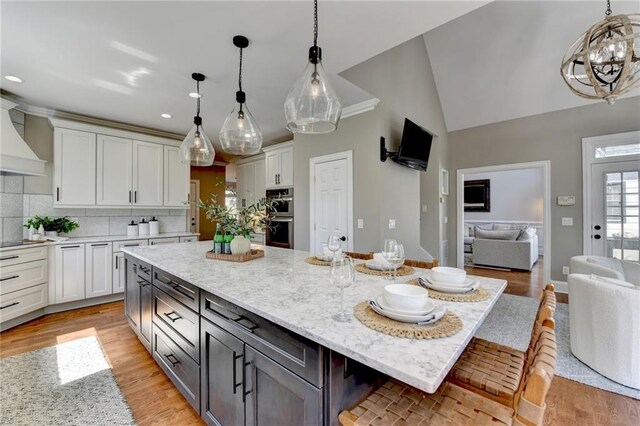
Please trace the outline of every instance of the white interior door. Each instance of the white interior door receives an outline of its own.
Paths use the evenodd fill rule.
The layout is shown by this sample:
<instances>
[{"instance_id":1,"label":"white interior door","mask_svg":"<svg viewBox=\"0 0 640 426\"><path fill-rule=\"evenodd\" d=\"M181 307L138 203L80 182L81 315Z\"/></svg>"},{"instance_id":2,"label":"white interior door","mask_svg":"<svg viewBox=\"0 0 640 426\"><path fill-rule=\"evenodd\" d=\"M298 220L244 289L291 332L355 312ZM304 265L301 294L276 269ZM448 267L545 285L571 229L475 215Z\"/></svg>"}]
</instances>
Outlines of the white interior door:
<instances>
[{"instance_id":1,"label":"white interior door","mask_svg":"<svg viewBox=\"0 0 640 426\"><path fill-rule=\"evenodd\" d=\"M190 206L188 218L189 222L189 228L190 232L197 233L199 232L199 210L196 204L200 197L200 189L199 180L191 180L190 183L189 204Z\"/></svg>"},{"instance_id":2,"label":"white interior door","mask_svg":"<svg viewBox=\"0 0 640 426\"><path fill-rule=\"evenodd\" d=\"M326 242L329 236L333 234L344 238L342 245L344 250L348 250L351 245L349 239L351 223L349 217L349 200L351 196L349 188L348 158L342 158L334 160L316 163L314 167L315 182L314 187L314 212L313 216L315 223L311 224L314 234L310 247L313 252L318 252L321 248L321 243Z\"/></svg>"},{"instance_id":3,"label":"white interior door","mask_svg":"<svg viewBox=\"0 0 640 426\"><path fill-rule=\"evenodd\" d=\"M640 243L639 220L639 187L640 165L639 161L622 161L620 162L596 163L592 164L591 176L592 182L592 209L590 229L591 233L591 254L635 261L639 261Z\"/></svg>"}]
</instances>

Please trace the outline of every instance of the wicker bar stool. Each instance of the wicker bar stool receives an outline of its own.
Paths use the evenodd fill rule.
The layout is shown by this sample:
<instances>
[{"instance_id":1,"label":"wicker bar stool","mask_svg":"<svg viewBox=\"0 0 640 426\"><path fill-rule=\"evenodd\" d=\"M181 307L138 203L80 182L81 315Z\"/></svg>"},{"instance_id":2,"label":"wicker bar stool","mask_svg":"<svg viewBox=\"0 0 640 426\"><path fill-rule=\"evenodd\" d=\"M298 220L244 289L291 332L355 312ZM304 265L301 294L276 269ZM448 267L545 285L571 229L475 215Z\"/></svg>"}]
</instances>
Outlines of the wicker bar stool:
<instances>
[{"instance_id":1,"label":"wicker bar stool","mask_svg":"<svg viewBox=\"0 0 640 426\"><path fill-rule=\"evenodd\" d=\"M537 426L542 425L546 408L545 400L554 374L557 350L554 329L544 327L532 354L532 363L521 388L516 395L516 402L514 408L504 405L446 381L438 389L434 394L429 394L391 379L354 408L340 412L339 419L342 426L371 426L468 425L488 424L495 425Z\"/></svg>"},{"instance_id":2,"label":"wicker bar stool","mask_svg":"<svg viewBox=\"0 0 640 426\"><path fill-rule=\"evenodd\" d=\"M523 381L523 377L526 373L531 362L533 352L538 341L543 327L554 328L553 315L555 311L556 301L553 285L549 284L543 292L532 331L528 350L524 352L480 338L473 338L447 376L447 381L513 408L516 402L516 394Z\"/></svg>"}]
</instances>

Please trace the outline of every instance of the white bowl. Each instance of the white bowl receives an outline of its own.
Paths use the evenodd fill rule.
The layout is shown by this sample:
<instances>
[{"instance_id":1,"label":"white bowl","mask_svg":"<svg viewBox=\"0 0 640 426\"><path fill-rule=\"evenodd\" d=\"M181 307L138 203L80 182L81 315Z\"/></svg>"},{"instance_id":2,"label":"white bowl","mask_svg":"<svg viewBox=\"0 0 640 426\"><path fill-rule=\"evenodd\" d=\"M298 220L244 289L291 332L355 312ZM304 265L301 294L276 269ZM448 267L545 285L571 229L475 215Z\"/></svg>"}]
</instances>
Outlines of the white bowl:
<instances>
[{"instance_id":1,"label":"white bowl","mask_svg":"<svg viewBox=\"0 0 640 426\"><path fill-rule=\"evenodd\" d=\"M464 283L466 278L466 272L462 269L455 268L451 267L435 267L431 269L431 278L436 281L444 283Z\"/></svg>"},{"instance_id":2,"label":"white bowl","mask_svg":"<svg viewBox=\"0 0 640 426\"><path fill-rule=\"evenodd\" d=\"M424 308L428 300L428 294L427 290L419 286L404 284L391 284L384 287L384 297L386 301L392 308L414 310Z\"/></svg>"}]
</instances>

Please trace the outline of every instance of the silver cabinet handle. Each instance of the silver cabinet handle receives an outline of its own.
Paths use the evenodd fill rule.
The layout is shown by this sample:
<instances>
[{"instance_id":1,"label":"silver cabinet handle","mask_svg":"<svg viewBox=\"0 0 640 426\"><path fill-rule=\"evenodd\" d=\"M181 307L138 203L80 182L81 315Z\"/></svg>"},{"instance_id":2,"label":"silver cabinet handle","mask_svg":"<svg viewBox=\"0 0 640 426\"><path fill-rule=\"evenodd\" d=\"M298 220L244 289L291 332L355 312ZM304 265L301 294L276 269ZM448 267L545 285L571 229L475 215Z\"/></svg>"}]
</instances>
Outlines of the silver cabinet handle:
<instances>
[{"instance_id":1,"label":"silver cabinet handle","mask_svg":"<svg viewBox=\"0 0 640 426\"><path fill-rule=\"evenodd\" d=\"M163 313L163 315L173 322L183 318L179 315L179 314L174 311L173 311L169 313ZM174 314L175 316L175 317L173 316Z\"/></svg>"},{"instance_id":2,"label":"silver cabinet handle","mask_svg":"<svg viewBox=\"0 0 640 426\"><path fill-rule=\"evenodd\" d=\"M165 354L164 356L172 365L172 367L174 367L181 362L171 353L169 354Z\"/></svg>"}]
</instances>

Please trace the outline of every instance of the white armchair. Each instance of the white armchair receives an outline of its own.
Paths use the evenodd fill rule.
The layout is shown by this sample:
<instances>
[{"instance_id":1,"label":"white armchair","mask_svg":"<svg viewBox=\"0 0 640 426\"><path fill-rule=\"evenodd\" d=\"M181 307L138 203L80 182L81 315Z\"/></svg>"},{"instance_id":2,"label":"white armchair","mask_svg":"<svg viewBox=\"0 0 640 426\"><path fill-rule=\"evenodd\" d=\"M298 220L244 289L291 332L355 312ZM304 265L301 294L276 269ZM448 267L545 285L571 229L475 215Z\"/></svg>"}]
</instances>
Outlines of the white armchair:
<instances>
[{"instance_id":1,"label":"white armchair","mask_svg":"<svg viewBox=\"0 0 640 426\"><path fill-rule=\"evenodd\" d=\"M636 262L624 261L618 259L599 256L582 255L572 257L570 261L570 269L571 273L591 275L592 274L604 277L608 277L630 282L636 285L640 285L640 264Z\"/></svg>"},{"instance_id":2,"label":"white armchair","mask_svg":"<svg viewBox=\"0 0 640 426\"><path fill-rule=\"evenodd\" d=\"M640 389L640 285L612 278L605 278L593 275L573 274L568 275L571 352L584 363L604 376L629 387Z\"/></svg>"}]
</instances>

